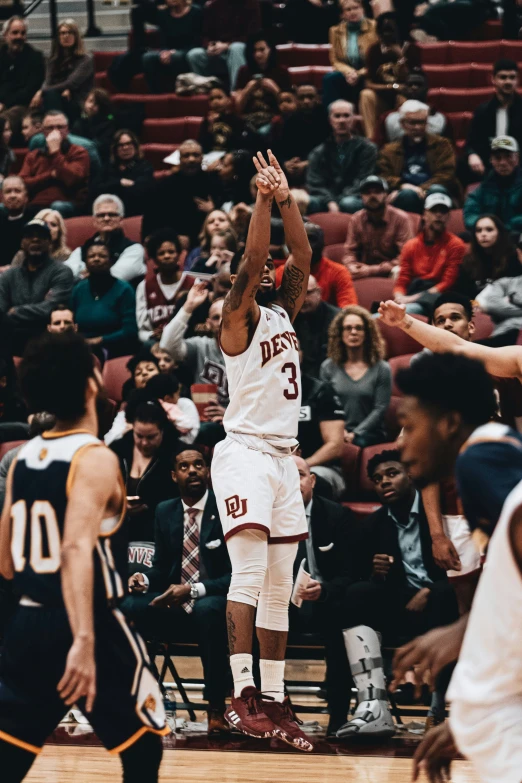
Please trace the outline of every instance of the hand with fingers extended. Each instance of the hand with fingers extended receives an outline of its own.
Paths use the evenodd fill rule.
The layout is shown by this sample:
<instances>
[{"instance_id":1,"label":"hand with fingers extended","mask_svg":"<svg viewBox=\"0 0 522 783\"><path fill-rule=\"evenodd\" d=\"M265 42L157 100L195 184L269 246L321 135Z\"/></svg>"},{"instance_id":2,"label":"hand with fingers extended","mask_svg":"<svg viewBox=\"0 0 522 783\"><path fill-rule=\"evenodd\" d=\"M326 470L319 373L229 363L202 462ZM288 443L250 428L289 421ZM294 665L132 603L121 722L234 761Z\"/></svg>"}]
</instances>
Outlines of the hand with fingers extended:
<instances>
[{"instance_id":1,"label":"hand with fingers extended","mask_svg":"<svg viewBox=\"0 0 522 783\"><path fill-rule=\"evenodd\" d=\"M379 316L386 325L396 327L401 325L406 316L406 309L404 305L390 300L380 303L378 311Z\"/></svg>"},{"instance_id":2,"label":"hand with fingers extended","mask_svg":"<svg viewBox=\"0 0 522 783\"><path fill-rule=\"evenodd\" d=\"M209 294L208 283L204 281L200 282L196 282L190 289L187 295L187 298L183 306L188 315L193 312L198 307L205 302Z\"/></svg>"},{"instance_id":3,"label":"hand with fingers extended","mask_svg":"<svg viewBox=\"0 0 522 783\"><path fill-rule=\"evenodd\" d=\"M458 659L467 622L466 616L452 625L436 628L402 646L396 651L393 662L393 673L394 679L390 687L393 692L403 680L406 673L410 670L414 671L417 692L419 695L423 684L427 682L431 689L435 689L435 682L438 675L444 667Z\"/></svg>"},{"instance_id":4,"label":"hand with fingers extended","mask_svg":"<svg viewBox=\"0 0 522 783\"><path fill-rule=\"evenodd\" d=\"M86 712L91 713L96 695L96 669L94 655L94 638L88 638L84 636L77 636L74 640L67 657L65 672L57 687L58 692L60 697L67 706L73 706L81 697L86 697Z\"/></svg>"},{"instance_id":5,"label":"hand with fingers extended","mask_svg":"<svg viewBox=\"0 0 522 783\"><path fill-rule=\"evenodd\" d=\"M254 165L257 171L256 185L261 194L265 196L273 196L278 189L281 183L280 176L274 167L266 161L262 153L258 152L253 158Z\"/></svg>"},{"instance_id":6,"label":"hand with fingers extended","mask_svg":"<svg viewBox=\"0 0 522 783\"><path fill-rule=\"evenodd\" d=\"M417 748L413 758L412 780L417 781L422 770L431 783L445 783L450 780L450 764L458 751L448 721L440 725L430 729Z\"/></svg>"}]
</instances>

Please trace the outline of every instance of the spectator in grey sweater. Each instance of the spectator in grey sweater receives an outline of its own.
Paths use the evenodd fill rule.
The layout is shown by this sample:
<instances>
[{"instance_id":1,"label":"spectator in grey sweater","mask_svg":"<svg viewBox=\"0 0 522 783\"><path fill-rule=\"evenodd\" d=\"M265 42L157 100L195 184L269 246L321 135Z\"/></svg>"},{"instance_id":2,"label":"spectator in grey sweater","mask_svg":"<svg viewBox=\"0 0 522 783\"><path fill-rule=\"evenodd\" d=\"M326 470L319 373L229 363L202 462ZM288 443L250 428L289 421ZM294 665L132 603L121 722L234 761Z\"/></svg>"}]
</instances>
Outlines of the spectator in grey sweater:
<instances>
[{"instance_id":1,"label":"spectator in grey sweater","mask_svg":"<svg viewBox=\"0 0 522 783\"><path fill-rule=\"evenodd\" d=\"M363 208L359 191L360 183L374 172L377 159L377 148L374 143L364 138L352 135L352 129L354 118L354 108L352 104L343 100L333 101L329 108L329 119L333 134L310 153L307 174L307 187L310 194L310 200L307 209L308 213L324 211L353 213Z\"/></svg>"},{"instance_id":2,"label":"spectator in grey sweater","mask_svg":"<svg viewBox=\"0 0 522 783\"><path fill-rule=\"evenodd\" d=\"M185 339L184 335L194 310L205 302L209 294L206 282L195 283L189 291L185 303L175 316L164 328L159 348L168 352L177 364L187 367L192 373L191 383L212 384L217 385L217 403L209 405L205 410L206 418L215 423L222 422L228 400L228 389L224 359L218 341L219 330L222 318L223 299L214 300L210 307L206 325L213 336L196 336Z\"/></svg>"},{"instance_id":3,"label":"spectator in grey sweater","mask_svg":"<svg viewBox=\"0 0 522 783\"><path fill-rule=\"evenodd\" d=\"M342 403L345 413L345 443L352 443L357 446L364 447L384 442L386 438L386 431L384 425L384 417L391 398L391 371L387 362L383 361L384 351L384 343L377 324L371 317L368 311L358 305L352 305L343 309L332 321L329 332L328 358L321 366L320 379L330 383Z\"/></svg>"},{"instance_id":4,"label":"spectator in grey sweater","mask_svg":"<svg viewBox=\"0 0 522 783\"><path fill-rule=\"evenodd\" d=\"M488 314L495 323L495 327L492 334L489 338L478 341L486 345L497 347L516 344L522 325L522 277L503 277L486 286L477 297L482 311Z\"/></svg>"},{"instance_id":5,"label":"spectator in grey sweater","mask_svg":"<svg viewBox=\"0 0 522 783\"><path fill-rule=\"evenodd\" d=\"M63 263L53 261L49 256L51 241L50 230L45 222L35 219L27 224L23 231L22 248L26 256L22 266L10 268L0 276L0 313L4 315L12 331L14 355L21 356L28 340L45 331L53 305L68 301L73 285L73 274Z\"/></svg>"}]
</instances>

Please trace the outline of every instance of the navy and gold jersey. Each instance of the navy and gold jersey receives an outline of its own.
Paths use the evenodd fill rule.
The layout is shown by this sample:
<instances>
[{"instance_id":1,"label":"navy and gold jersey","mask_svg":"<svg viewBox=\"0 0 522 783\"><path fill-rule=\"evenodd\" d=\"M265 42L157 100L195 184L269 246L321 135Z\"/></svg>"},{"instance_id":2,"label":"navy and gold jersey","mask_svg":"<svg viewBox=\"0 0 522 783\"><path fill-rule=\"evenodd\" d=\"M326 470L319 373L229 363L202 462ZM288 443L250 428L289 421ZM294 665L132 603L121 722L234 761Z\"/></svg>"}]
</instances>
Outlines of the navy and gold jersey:
<instances>
[{"instance_id":1,"label":"navy and gold jersey","mask_svg":"<svg viewBox=\"0 0 522 783\"><path fill-rule=\"evenodd\" d=\"M61 434L47 433L33 439L21 448L16 460L12 481L11 530L11 552L15 570L14 585L18 593L43 606L63 606L60 569L61 565L61 549L69 490L74 479L75 465L78 456L84 449L101 443L96 437L85 431L73 431ZM97 603L117 600L123 597L126 578L126 543L120 528L121 517L112 517L103 520L94 552L94 596ZM90 492L87 485L84 492Z\"/></svg>"}]
</instances>

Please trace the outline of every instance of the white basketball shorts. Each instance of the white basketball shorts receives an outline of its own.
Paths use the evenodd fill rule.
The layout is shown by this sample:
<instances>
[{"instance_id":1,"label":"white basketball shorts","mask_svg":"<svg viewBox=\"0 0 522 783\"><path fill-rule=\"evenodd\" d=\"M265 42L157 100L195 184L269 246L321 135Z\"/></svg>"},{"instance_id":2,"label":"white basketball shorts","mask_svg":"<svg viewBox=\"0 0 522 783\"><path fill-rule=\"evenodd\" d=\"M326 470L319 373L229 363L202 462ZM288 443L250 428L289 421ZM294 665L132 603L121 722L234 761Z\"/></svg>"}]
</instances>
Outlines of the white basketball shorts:
<instances>
[{"instance_id":1,"label":"white basketball shorts","mask_svg":"<svg viewBox=\"0 0 522 783\"><path fill-rule=\"evenodd\" d=\"M225 540L243 529L260 529L267 533L269 543L287 543L308 538L308 532L304 505L300 491L299 473L292 456L279 457L250 448L228 437L216 445L211 467L212 483L217 502Z\"/></svg>"},{"instance_id":2,"label":"white basketball shorts","mask_svg":"<svg viewBox=\"0 0 522 783\"><path fill-rule=\"evenodd\" d=\"M459 749L471 762L481 783L520 783L522 779L522 699L514 698L513 700L486 706L482 706L456 701L451 704L450 725Z\"/></svg>"},{"instance_id":3,"label":"white basketball shorts","mask_svg":"<svg viewBox=\"0 0 522 783\"><path fill-rule=\"evenodd\" d=\"M450 570L446 572L449 579L456 579L480 570L481 564L481 556L472 537L471 531L468 523L464 516L460 515L442 515L444 532L453 543L461 561L462 569L459 571Z\"/></svg>"}]
</instances>

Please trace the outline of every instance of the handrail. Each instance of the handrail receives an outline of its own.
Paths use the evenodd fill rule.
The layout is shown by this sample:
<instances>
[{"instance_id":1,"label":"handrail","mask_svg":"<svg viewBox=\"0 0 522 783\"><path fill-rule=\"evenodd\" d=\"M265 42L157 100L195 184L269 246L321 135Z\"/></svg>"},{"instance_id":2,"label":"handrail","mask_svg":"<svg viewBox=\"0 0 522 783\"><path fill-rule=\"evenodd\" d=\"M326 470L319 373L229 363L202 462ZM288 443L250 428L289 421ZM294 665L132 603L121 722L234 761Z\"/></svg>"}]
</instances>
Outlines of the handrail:
<instances>
[{"instance_id":1,"label":"handrail","mask_svg":"<svg viewBox=\"0 0 522 783\"><path fill-rule=\"evenodd\" d=\"M58 23L57 6L57 0L49 0L50 25L51 31L51 35L54 39L57 34ZM28 7L24 8L23 14L24 18L29 16L35 10L39 7L43 0L33 0Z\"/></svg>"}]
</instances>

